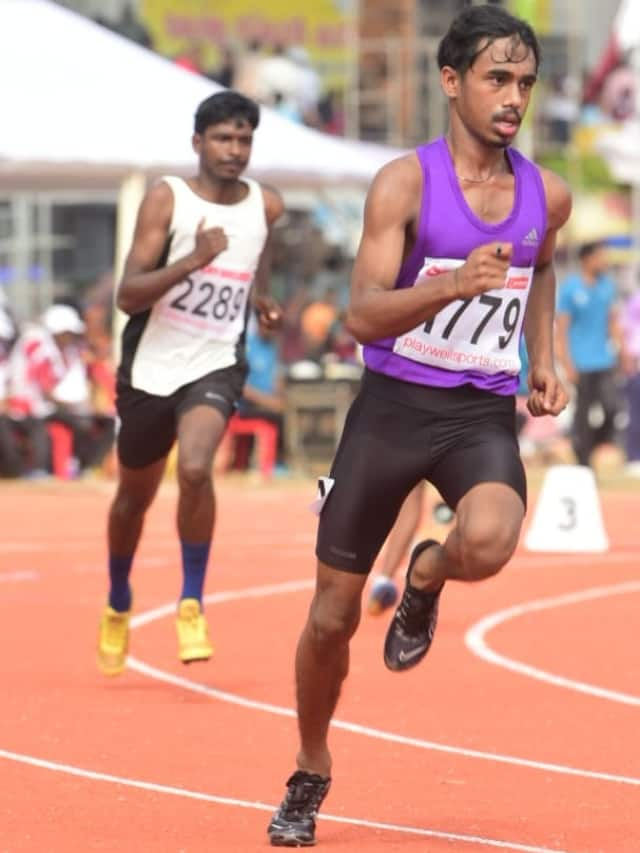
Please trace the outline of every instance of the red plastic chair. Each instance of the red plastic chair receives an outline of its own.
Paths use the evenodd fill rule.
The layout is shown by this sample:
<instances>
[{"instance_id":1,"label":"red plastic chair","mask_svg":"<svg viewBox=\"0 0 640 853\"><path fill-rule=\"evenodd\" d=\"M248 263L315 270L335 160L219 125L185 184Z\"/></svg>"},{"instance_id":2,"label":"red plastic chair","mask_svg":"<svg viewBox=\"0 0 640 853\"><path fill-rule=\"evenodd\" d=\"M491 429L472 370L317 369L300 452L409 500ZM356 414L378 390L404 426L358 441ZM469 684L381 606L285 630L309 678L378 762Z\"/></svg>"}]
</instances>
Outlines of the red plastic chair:
<instances>
[{"instance_id":1,"label":"red plastic chair","mask_svg":"<svg viewBox=\"0 0 640 853\"><path fill-rule=\"evenodd\" d=\"M70 428L61 423L55 422L51 422L47 424L47 429L51 444L52 466L52 471L55 476L65 480L72 479L74 475L72 460L73 460L73 434Z\"/></svg>"},{"instance_id":2,"label":"red plastic chair","mask_svg":"<svg viewBox=\"0 0 640 853\"><path fill-rule=\"evenodd\" d=\"M276 461L277 451L278 429L276 425L268 421L257 418L244 418L234 415L229 421L225 437L231 438L241 435L253 435L257 443L258 466L263 477L268 478L272 476Z\"/></svg>"}]
</instances>

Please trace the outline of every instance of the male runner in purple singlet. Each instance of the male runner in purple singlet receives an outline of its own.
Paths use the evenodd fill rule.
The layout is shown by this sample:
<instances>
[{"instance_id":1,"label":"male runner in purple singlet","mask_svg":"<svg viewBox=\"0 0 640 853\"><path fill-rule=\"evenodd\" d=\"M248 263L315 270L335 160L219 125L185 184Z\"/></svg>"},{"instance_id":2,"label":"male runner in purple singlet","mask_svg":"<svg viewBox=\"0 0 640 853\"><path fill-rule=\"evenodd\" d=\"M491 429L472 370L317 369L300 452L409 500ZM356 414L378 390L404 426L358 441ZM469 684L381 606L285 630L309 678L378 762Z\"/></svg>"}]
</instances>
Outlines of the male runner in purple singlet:
<instances>
[{"instance_id":1,"label":"male runner in purple singlet","mask_svg":"<svg viewBox=\"0 0 640 853\"><path fill-rule=\"evenodd\" d=\"M531 26L493 5L467 7L453 22L438 49L441 84L449 104L448 134L385 166L374 179L367 198L364 229L354 269L347 323L364 348L365 371L361 391L352 405L324 493L316 549L318 559L316 589L296 655L297 704L300 739L296 772L288 779L286 796L268 827L273 846L303 846L315 843L315 816L330 786L331 762L326 736L349 665L349 642L359 623L362 591L370 569L407 495L422 478L432 483L456 514L454 525L443 543L428 540L415 546L408 566L405 590L386 637L383 660L395 672L416 665L428 651L435 627L439 598L447 580L477 581L498 573L515 551L526 507L526 480L516 437L515 400L520 367L519 342L524 333L530 361L528 410L535 416L560 413L568 397L555 372L552 347L555 294L553 256L557 232L570 215L571 201L568 189L557 176L533 164L511 146L529 102L538 71L539 45Z\"/></svg>"}]
</instances>

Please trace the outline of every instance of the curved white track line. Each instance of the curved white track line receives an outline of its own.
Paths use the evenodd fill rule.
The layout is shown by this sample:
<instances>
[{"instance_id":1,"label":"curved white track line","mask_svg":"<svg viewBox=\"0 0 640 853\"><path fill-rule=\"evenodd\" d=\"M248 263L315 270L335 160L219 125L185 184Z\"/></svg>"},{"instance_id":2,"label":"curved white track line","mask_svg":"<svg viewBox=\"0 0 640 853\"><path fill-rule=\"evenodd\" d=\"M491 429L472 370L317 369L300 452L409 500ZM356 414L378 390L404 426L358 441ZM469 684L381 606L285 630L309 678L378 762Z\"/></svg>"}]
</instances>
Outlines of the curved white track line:
<instances>
[{"instance_id":1,"label":"curved white track line","mask_svg":"<svg viewBox=\"0 0 640 853\"><path fill-rule=\"evenodd\" d=\"M405 736L345 721L333 719L331 725L335 728L381 740L412 747L529 768L554 773L640 787L640 778L587 770L556 764L536 761L513 756L458 747ZM153 667L129 655L127 666L145 676L231 704L280 716L295 718L297 713L288 707L252 700L242 696L207 686ZM314 583L310 579L218 593L207 596L205 600L210 604L256 597L263 597L313 588ZM132 618L131 625L136 628L175 613L176 604L172 602Z\"/></svg>"},{"instance_id":2,"label":"curved white track line","mask_svg":"<svg viewBox=\"0 0 640 853\"><path fill-rule=\"evenodd\" d=\"M313 589L315 585L315 580L305 579L227 591L206 595L204 601L208 604L214 604L253 598L261 598L286 593ZM170 615L175 615L176 609L176 602L171 602L151 610L140 613L131 618L131 628L137 628Z\"/></svg>"},{"instance_id":3,"label":"curved white track line","mask_svg":"<svg viewBox=\"0 0 640 853\"><path fill-rule=\"evenodd\" d=\"M466 632L465 643L472 653L487 662L543 682L618 703L640 707L640 697L599 687L595 685L567 678L526 664L496 652L486 643L486 635L494 628L508 621L527 614L616 595L640 592L640 582L633 581L616 585L597 587L570 594L527 602L488 615L475 624Z\"/></svg>"},{"instance_id":4,"label":"curved white track line","mask_svg":"<svg viewBox=\"0 0 640 853\"><path fill-rule=\"evenodd\" d=\"M93 771L66 764L45 760L23 754L0 749L0 758L31 766L77 777L120 785L128 787L223 805L251 809L273 813L277 807L258 801L249 801L215 795ZM487 838L446 832L326 814L320 814L319 822L327 821L373 829L408 834L469 844L471 843L506 850L520 851L522 853L568 853L561 850Z\"/></svg>"}]
</instances>

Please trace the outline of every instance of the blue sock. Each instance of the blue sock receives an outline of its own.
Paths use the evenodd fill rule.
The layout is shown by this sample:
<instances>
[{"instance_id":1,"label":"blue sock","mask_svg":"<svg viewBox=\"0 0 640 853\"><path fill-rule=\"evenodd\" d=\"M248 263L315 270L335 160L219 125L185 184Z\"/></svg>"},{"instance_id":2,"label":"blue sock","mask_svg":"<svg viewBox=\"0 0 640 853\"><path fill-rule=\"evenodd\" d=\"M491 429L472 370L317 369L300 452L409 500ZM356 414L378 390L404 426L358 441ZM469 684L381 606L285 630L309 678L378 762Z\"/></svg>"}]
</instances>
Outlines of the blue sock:
<instances>
[{"instance_id":1,"label":"blue sock","mask_svg":"<svg viewBox=\"0 0 640 853\"><path fill-rule=\"evenodd\" d=\"M133 555L127 556L118 556L110 555L109 560L109 576L110 580L109 605L118 612L127 612L131 607L132 596L129 584L129 577L133 560Z\"/></svg>"},{"instance_id":2,"label":"blue sock","mask_svg":"<svg viewBox=\"0 0 640 853\"><path fill-rule=\"evenodd\" d=\"M181 544L183 571L183 585L181 598L195 598L202 604L203 591L206 571L211 541L199 544L190 544L181 540Z\"/></svg>"}]
</instances>

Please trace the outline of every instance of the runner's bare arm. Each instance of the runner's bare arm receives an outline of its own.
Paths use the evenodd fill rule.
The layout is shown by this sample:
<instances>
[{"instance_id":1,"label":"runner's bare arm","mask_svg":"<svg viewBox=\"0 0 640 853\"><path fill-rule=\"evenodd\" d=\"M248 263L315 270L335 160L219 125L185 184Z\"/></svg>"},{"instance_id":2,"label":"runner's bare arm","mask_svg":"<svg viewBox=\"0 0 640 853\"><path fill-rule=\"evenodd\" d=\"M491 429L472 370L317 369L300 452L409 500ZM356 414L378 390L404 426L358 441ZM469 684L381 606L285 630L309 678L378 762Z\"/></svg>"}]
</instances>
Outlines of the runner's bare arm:
<instances>
[{"instance_id":1,"label":"runner's bare arm","mask_svg":"<svg viewBox=\"0 0 640 853\"><path fill-rule=\"evenodd\" d=\"M547 414L558 415L568 403L568 394L555 373L554 354L554 324L556 293L556 283L553 259L558 231L566 223L571 211L571 195L565 183L557 175L542 169L547 205L548 224L547 232L537 260L528 301L524 324L524 330L529 359L529 379L530 393L527 404L530 412L535 416Z\"/></svg>"},{"instance_id":2,"label":"runner's bare arm","mask_svg":"<svg viewBox=\"0 0 640 853\"><path fill-rule=\"evenodd\" d=\"M279 193L271 187L262 186L265 208L265 213L268 229L268 236L261 254L255 278L255 291L257 295L269 295L270 285L270 276L272 257L272 239L273 227L284 212L284 203Z\"/></svg>"},{"instance_id":3,"label":"runner's bare arm","mask_svg":"<svg viewBox=\"0 0 640 853\"><path fill-rule=\"evenodd\" d=\"M226 247L226 238L221 228L205 229L202 222L198 230L194 251L169 265L157 268L167 247L173 208L173 193L167 184L161 181L149 189L142 202L138 214L132 245L126 260L123 275L117 292L117 306L126 313L134 314L147 310L173 286L204 265Z\"/></svg>"},{"instance_id":4,"label":"runner's bare arm","mask_svg":"<svg viewBox=\"0 0 640 853\"><path fill-rule=\"evenodd\" d=\"M346 320L348 328L359 342L364 343L380 338L397 336L412 329L433 316L446 305L458 299L466 299L488 290L504 286L512 246L503 243L501 253L496 253L497 243L489 244L476 248L460 268L426 280L418 280L413 287L394 289L401 264L411 247L407 243L407 231L418 218L423 184L422 172L417 156L413 154L388 163L376 176L369 191L365 208L364 228L352 276L350 303Z\"/></svg>"},{"instance_id":5,"label":"runner's bare arm","mask_svg":"<svg viewBox=\"0 0 640 853\"><path fill-rule=\"evenodd\" d=\"M270 327L278 324L281 319L282 311L272 298L270 292L270 278L272 259L273 226L284 212L284 203L279 193L271 187L262 186L265 208L265 216L267 221L268 233L264 247L262 251L256 272L252 298L254 308L258 311L260 322L265 323Z\"/></svg>"},{"instance_id":6,"label":"runner's bare arm","mask_svg":"<svg viewBox=\"0 0 640 853\"><path fill-rule=\"evenodd\" d=\"M553 258L559 229L566 223L571 211L571 195L565 182L555 174L546 170L542 170L543 179L547 201L548 225L544 241L539 253L528 300L524 324L525 337L530 364L552 369L554 365L554 349L553 344L556 295L556 282Z\"/></svg>"}]
</instances>

